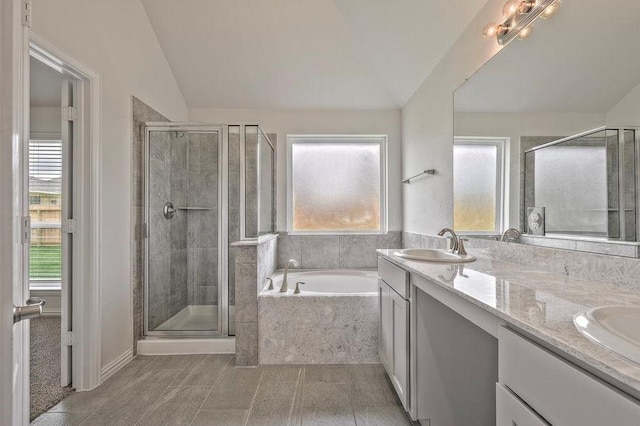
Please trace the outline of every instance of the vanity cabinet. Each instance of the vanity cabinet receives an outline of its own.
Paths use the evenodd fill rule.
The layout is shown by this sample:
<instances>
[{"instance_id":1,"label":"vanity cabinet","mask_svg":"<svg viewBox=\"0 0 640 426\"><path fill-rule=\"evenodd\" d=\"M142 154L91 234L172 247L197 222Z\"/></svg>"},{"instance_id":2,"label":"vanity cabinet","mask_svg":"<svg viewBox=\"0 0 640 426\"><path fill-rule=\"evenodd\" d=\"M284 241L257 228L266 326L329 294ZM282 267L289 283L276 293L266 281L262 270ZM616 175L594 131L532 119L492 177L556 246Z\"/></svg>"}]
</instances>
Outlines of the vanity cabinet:
<instances>
[{"instance_id":1,"label":"vanity cabinet","mask_svg":"<svg viewBox=\"0 0 640 426\"><path fill-rule=\"evenodd\" d=\"M379 278L378 282L379 304L379 357L386 370L389 377L405 410L409 410L409 322L410 304L408 300L408 273L385 260L379 259Z\"/></svg>"},{"instance_id":2,"label":"vanity cabinet","mask_svg":"<svg viewBox=\"0 0 640 426\"><path fill-rule=\"evenodd\" d=\"M496 387L496 426L548 426L549 424L545 421L507 388L497 382Z\"/></svg>"},{"instance_id":3,"label":"vanity cabinet","mask_svg":"<svg viewBox=\"0 0 640 426\"><path fill-rule=\"evenodd\" d=\"M507 388L543 419L554 425L603 426L601 425L636 426L640 424L640 403L592 375L510 329L502 327L499 331L499 387ZM501 405L505 400L504 395L497 399L497 409L503 412L497 416L508 419L513 404ZM525 425L531 424L535 425L547 423L527 423L523 421ZM514 423L507 421L508 426Z\"/></svg>"}]
</instances>

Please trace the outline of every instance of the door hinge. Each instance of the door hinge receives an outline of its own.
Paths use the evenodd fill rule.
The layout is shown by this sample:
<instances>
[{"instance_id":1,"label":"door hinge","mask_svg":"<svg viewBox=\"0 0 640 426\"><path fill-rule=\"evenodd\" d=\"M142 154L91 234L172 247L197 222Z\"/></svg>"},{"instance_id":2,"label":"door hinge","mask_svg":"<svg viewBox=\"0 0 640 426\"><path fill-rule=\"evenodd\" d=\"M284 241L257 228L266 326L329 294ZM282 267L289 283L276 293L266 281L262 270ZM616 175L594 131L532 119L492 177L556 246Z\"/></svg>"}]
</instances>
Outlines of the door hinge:
<instances>
[{"instance_id":1,"label":"door hinge","mask_svg":"<svg viewBox=\"0 0 640 426\"><path fill-rule=\"evenodd\" d=\"M143 224L142 233L143 239L147 239L149 236L149 231L148 224L146 223Z\"/></svg>"},{"instance_id":2,"label":"door hinge","mask_svg":"<svg viewBox=\"0 0 640 426\"><path fill-rule=\"evenodd\" d=\"M65 106L67 107L62 107L62 119L68 121L75 121L77 118L77 108L72 106Z\"/></svg>"},{"instance_id":3,"label":"door hinge","mask_svg":"<svg viewBox=\"0 0 640 426\"><path fill-rule=\"evenodd\" d=\"M30 216L24 216L21 221L21 225L22 243L25 244L30 244L31 240L31 220Z\"/></svg>"},{"instance_id":4,"label":"door hinge","mask_svg":"<svg viewBox=\"0 0 640 426\"><path fill-rule=\"evenodd\" d=\"M71 234L75 233L77 230L77 220L75 219L67 219L63 221L62 228L64 233Z\"/></svg>"},{"instance_id":5,"label":"door hinge","mask_svg":"<svg viewBox=\"0 0 640 426\"><path fill-rule=\"evenodd\" d=\"M23 26L30 27L32 26L32 1L30 0L23 0L22 5L23 9L22 10L22 20Z\"/></svg>"},{"instance_id":6,"label":"door hinge","mask_svg":"<svg viewBox=\"0 0 640 426\"><path fill-rule=\"evenodd\" d=\"M61 336L61 345L66 346L73 346L75 343L75 334L71 331L66 331L68 332L63 332Z\"/></svg>"}]
</instances>

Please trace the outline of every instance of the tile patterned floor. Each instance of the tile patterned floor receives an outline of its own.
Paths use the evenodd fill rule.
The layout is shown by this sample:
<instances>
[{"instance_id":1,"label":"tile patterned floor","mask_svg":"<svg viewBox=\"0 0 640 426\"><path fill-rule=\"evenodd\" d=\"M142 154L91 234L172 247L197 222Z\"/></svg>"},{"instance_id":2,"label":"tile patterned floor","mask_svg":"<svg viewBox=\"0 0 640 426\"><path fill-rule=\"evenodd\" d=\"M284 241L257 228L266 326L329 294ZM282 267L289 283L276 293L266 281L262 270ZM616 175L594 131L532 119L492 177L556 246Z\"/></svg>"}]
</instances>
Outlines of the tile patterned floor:
<instances>
[{"instance_id":1,"label":"tile patterned floor","mask_svg":"<svg viewBox=\"0 0 640 426\"><path fill-rule=\"evenodd\" d=\"M234 368L233 355L188 355L184 356L139 356L94 391L76 393L64 400L34 421L34 425L200 425L230 426L247 425L338 425L379 426L412 425L401 406L380 364L275 366L262 366L258 368Z\"/></svg>"}]
</instances>

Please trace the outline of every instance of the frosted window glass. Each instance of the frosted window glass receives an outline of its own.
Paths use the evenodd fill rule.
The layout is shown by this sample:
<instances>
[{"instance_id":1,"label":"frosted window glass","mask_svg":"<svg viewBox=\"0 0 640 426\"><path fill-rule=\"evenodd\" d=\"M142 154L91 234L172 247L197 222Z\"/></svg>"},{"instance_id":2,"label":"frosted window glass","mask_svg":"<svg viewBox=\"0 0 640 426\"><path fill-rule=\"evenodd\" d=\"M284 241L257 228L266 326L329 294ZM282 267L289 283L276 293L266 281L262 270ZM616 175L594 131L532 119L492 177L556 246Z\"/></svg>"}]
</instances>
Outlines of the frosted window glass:
<instances>
[{"instance_id":1,"label":"frosted window glass","mask_svg":"<svg viewBox=\"0 0 640 426\"><path fill-rule=\"evenodd\" d=\"M458 231L472 231L489 232L496 231L496 219L498 163L498 148L494 145L461 145L454 145L454 229Z\"/></svg>"},{"instance_id":2,"label":"frosted window glass","mask_svg":"<svg viewBox=\"0 0 640 426\"><path fill-rule=\"evenodd\" d=\"M382 231L380 206L381 202L381 142L366 143L340 142L315 142L293 143L292 148L292 227L293 231L309 232L318 231Z\"/></svg>"}]
</instances>

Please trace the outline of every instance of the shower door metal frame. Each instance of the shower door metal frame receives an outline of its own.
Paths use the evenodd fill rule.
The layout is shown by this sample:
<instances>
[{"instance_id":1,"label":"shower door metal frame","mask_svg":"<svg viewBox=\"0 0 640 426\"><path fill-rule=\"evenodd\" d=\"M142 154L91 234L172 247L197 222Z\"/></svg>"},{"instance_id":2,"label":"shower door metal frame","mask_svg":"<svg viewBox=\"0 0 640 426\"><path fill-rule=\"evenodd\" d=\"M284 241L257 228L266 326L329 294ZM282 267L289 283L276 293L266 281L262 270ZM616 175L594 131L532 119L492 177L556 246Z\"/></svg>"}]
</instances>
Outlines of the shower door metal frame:
<instances>
[{"instance_id":1,"label":"shower door metal frame","mask_svg":"<svg viewBox=\"0 0 640 426\"><path fill-rule=\"evenodd\" d=\"M144 248L144 283L143 287L144 297L144 308L143 315L145 336L160 337L184 338L193 337L227 337L229 328L229 296L228 273L228 150L228 125L211 125L187 123L155 122L146 122L144 128L144 222L143 226ZM149 312L149 233L150 161L150 138L151 132L169 132L176 131L188 133L218 133L218 213L217 217L218 243L218 271L218 329L209 331L193 330L165 330L159 331L149 330L148 316Z\"/></svg>"}]
</instances>

